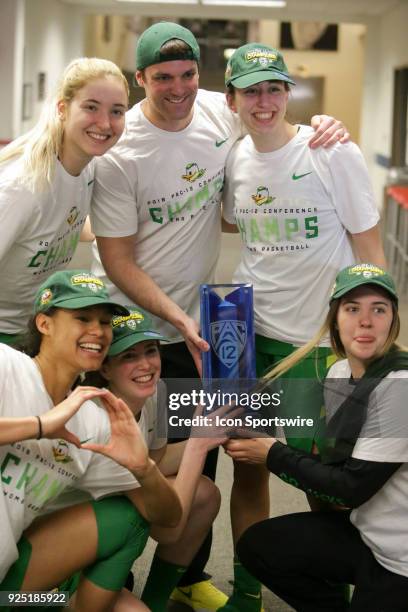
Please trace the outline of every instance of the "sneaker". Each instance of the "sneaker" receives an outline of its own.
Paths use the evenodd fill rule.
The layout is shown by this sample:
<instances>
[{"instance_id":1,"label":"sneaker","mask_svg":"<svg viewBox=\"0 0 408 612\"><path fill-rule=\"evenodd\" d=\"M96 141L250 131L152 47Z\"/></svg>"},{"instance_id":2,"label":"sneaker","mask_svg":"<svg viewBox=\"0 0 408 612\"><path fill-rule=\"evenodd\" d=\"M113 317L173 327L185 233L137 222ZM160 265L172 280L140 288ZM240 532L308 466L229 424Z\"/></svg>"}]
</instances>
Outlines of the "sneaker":
<instances>
[{"instance_id":1,"label":"sneaker","mask_svg":"<svg viewBox=\"0 0 408 612\"><path fill-rule=\"evenodd\" d=\"M265 612L262 603L262 593L254 594L234 590L233 594L229 598L225 605L219 608L217 612Z\"/></svg>"},{"instance_id":2,"label":"sneaker","mask_svg":"<svg viewBox=\"0 0 408 612\"><path fill-rule=\"evenodd\" d=\"M203 610L215 612L226 604L229 598L221 591L214 586L210 580L206 580L184 587L176 587L171 594L170 600L185 604L195 611L203 611Z\"/></svg>"}]
</instances>

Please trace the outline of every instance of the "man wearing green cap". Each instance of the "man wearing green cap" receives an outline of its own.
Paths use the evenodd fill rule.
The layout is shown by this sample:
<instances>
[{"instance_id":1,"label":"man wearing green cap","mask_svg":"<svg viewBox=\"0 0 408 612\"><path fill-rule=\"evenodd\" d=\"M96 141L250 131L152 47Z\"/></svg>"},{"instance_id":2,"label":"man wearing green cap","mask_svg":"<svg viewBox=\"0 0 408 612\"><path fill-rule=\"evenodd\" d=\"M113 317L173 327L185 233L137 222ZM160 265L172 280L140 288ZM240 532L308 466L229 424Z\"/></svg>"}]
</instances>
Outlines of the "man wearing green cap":
<instances>
[{"instance_id":1,"label":"man wearing green cap","mask_svg":"<svg viewBox=\"0 0 408 612\"><path fill-rule=\"evenodd\" d=\"M220 208L225 162L230 149L241 133L239 122L227 108L223 94L198 90L199 47L192 33L178 24L163 22L149 27L139 38L136 55L136 80L145 90L146 98L128 112L125 135L112 153L101 159L97 169L92 210L92 226L97 237L99 253L107 274L118 289L110 288L111 294L122 303L129 303L129 298L158 317L154 326L172 342L163 352L163 377L193 378L198 374L188 350L192 352L196 365L200 363L200 350L208 350L208 344L198 335L199 305L199 284L214 282L214 273L219 254L221 233ZM197 569L184 577L184 586L202 580L202 572ZM336 122L325 134L334 141L345 135ZM93 271L99 275L105 273L95 249ZM324 122L317 132L314 147L322 143L320 136L328 124ZM217 604L201 606L215 611L225 599L217 597Z\"/></svg>"}]
</instances>

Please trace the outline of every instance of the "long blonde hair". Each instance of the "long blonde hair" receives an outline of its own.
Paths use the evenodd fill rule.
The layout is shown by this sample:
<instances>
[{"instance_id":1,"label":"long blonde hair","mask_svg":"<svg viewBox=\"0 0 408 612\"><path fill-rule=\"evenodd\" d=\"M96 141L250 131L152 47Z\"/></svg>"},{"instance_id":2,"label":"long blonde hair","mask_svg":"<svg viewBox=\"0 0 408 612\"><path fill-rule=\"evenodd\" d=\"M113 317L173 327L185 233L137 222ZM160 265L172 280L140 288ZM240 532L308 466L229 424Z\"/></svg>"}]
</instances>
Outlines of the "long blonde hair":
<instances>
[{"instance_id":1,"label":"long blonde hair","mask_svg":"<svg viewBox=\"0 0 408 612\"><path fill-rule=\"evenodd\" d=\"M320 329L310 341L295 351L290 355L281 361L272 369L263 376L262 381L269 381L283 375L319 346L323 338L329 335L331 345L333 352L338 359L344 359L346 354L339 332L337 325L337 316L342 298L338 298L331 302L328 313L324 322ZM400 321L397 302L391 299L393 317L387 340L379 354L375 357L380 357L386 354L390 349L395 348L401 349L405 348L396 341L400 330ZM390 296L385 290L384 295Z\"/></svg>"},{"instance_id":2,"label":"long blonde hair","mask_svg":"<svg viewBox=\"0 0 408 612\"><path fill-rule=\"evenodd\" d=\"M31 191L36 192L46 189L52 182L55 170L56 159L62 151L64 130L63 123L58 113L57 102L64 101L68 106L77 93L81 89L92 80L109 76L113 76L122 80L125 90L129 95L129 88L125 77L119 68L112 62L104 59L83 57L74 60L66 67L53 95L44 106L38 122L30 131L14 140L0 152L0 164L17 157L21 157L22 163L22 169L21 180Z\"/></svg>"}]
</instances>

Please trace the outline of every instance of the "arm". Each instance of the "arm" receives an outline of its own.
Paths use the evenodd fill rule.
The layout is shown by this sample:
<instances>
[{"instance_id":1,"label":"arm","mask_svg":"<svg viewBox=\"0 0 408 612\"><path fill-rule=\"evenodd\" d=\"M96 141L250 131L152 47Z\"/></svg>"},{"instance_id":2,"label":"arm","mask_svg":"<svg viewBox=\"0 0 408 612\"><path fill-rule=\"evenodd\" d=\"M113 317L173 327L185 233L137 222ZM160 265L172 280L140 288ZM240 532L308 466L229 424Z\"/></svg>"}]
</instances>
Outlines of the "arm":
<instances>
[{"instance_id":1,"label":"arm","mask_svg":"<svg viewBox=\"0 0 408 612\"><path fill-rule=\"evenodd\" d=\"M178 472L187 443L185 440L168 445L157 451L150 451L150 455L156 462L161 472L166 476L174 475Z\"/></svg>"},{"instance_id":2,"label":"arm","mask_svg":"<svg viewBox=\"0 0 408 612\"><path fill-rule=\"evenodd\" d=\"M336 498L332 501L350 507L357 507L369 500L372 496L380 490L385 483L401 465L401 463L387 463L361 460L349 457L344 464L334 465L325 465L319 462L319 458L290 448L278 442L277 444L272 446L267 457L267 467L281 478L286 479L285 477L294 478L293 485L321 499L322 495Z\"/></svg>"},{"instance_id":3,"label":"arm","mask_svg":"<svg viewBox=\"0 0 408 612\"><path fill-rule=\"evenodd\" d=\"M172 481L172 485L181 503L182 508L182 512L180 521L176 527L171 533L171 541L177 541L185 528L190 512L200 478L201 478L205 460L210 447L208 439L190 438L186 444L179 469L176 478ZM167 540L169 534L167 530L155 529L154 533L154 537L158 542ZM216 442L213 446L217 446L217 441L211 440L212 443Z\"/></svg>"},{"instance_id":4,"label":"arm","mask_svg":"<svg viewBox=\"0 0 408 612\"><path fill-rule=\"evenodd\" d=\"M105 444L84 443L81 448L104 455L130 471L141 486L125 493L145 518L153 524L168 527L174 527L178 524L181 514L181 507L177 494L158 469L155 463L148 455L148 451L142 434L133 414L125 403L106 390L102 399L109 417L111 426L111 435L109 441Z\"/></svg>"},{"instance_id":5,"label":"arm","mask_svg":"<svg viewBox=\"0 0 408 612\"><path fill-rule=\"evenodd\" d=\"M338 142L343 144L349 141L350 135L342 122L330 116L324 115L314 115L311 120L311 126L315 129L315 133L309 141L309 145L313 150L323 145L324 149L331 146Z\"/></svg>"},{"instance_id":6,"label":"arm","mask_svg":"<svg viewBox=\"0 0 408 612\"><path fill-rule=\"evenodd\" d=\"M235 233L233 234L239 233L239 231L235 223L230 223L223 218L225 217L222 217L222 232L227 233Z\"/></svg>"},{"instance_id":7,"label":"arm","mask_svg":"<svg viewBox=\"0 0 408 612\"><path fill-rule=\"evenodd\" d=\"M241 412L241 410L230 406L226 406L219 409L210 415L207 415L207 421L205 425L192 428L191 436L183 446L180 445L180 451L184 446L184 451L176 477L173 483L174 489L176 490L182 505L182 516L180 522L172 533L172 541L177 541L185 527L202 473L205 461L208 451L221 445L227 441L226 433L232 429L227 427L217 425L215 419L216 415L222 416L227 415L232 418ZM156 529L154 538L159 541L166 538L167 534ZM199 410L194 414L200 414Z\"/></svg>"},{"instance_id":8,"label":"arm","mask_svg":"<svg viewBox=\"0 0 408 612\"><path fill-rule=\"evenodd\" d=\"M134 245L135 235L118 238L97 237L98 248L103 266L113 283L133 301L157 316L168 321L178 329L184 337L197 366L201 364L200 352L209 350L208 343L199 336L197 323L185 314L183 310L165 294L149 275L144 272L136 263L134 259Z\"/></svg>"},{"instance_id":9,"label":"arm","mask_svg":"<svg viewBox=\"0 0 408 612\"><path fill-rule=\"evenodd\" d=\"M378 230L379 214L377 208L367 167L363 156L358 146L350 142L343 145L338 144L327 150L322 148L310 153L313 167L325 188L328 199L332 204L340 222L348 233L351 241L351 236L365 235L360 243L365 244L368 236L368 242L372 245L380 245ZM379 246L379 251L375 256L371 249L370 254L375 257L375 263L383 258L382 248ZM367 251L363 249L357 254L361 257L368 255Z\"/></svg>"},{"instance_id":10,"label":"arm","mask_svg":"<svg viewBox=\"0 0 408 612\"><path fill-rule=\"evenodd\" d=\"M323 501L327 501L349 507L356 507L364 503L375 494L401 465L401 463L386 463L349 458L344 464L334 465L321 464L318 456L305 453L286 446L273 438L255 438L257 439L231 440L227 445L227 453L235 459L251 463L266 463L269 470L288 483Z\"/></svg>"},{"instance_id":11,"label":"arm","mask_svg":"<svg viewBox=\"0 0 408 612\"><path fill-rule=\"evenodd\" d=\"M54 439L63 439L80 448L80 442L77 437L66 429L65 425L79 409L85 401L106 395L106 390L93 388L94 387L79 387L72 392L67 399L57 405L39 417L34 416L19 418L0 418L0 445L11 444L22 440L43 438Z\"/></svg>"},{"instance_id":12,"label":"arm","mask_svg":"<svg viewBox=\"0 0 408 612\"><path fill-rule=\"evenodd\" d=\"M39 423L37 417L31 416L33 417L15 418L0 418L0 445L11 444L15 442L31 439L37 439L39 434Z\"/></svg>"},{"instance_id":13,"label":"arm","mask_svg":"<svg viewBox=\"0 0 408 612\"><path fill-rule=\"evenodd\" d=\"M386 262L378 224L368 230L360 233L351 234L353 249L358 257L359 261L372 263L386 269Z\"/></svg>"},{"instance_id":14,"label":"arm","mask_svg":"<svg viewBox=\"0 0 408 612\"><path fill-rule=\"evenodd\" d=\"M95 236L92 231L91 224L89 216L87 216L80 235L80 241L83 242L92 242L95 238Z\"/></svg>"},{"instance_id":15,"label":"arm","mask_svg":"<svg viewBox=\"0 0 408 612\"><path fill-rule=\"evenodd\" d=\"M179 498L173 487L169 483L152 460L149 460L147 468L141 472L139 468L131 472L136 478L141 486L140 488L125 492L125 494L145 518L149 522L153 525L165 528L174 528L179 524L182 510Z\"/></svg>"}]
</instances>

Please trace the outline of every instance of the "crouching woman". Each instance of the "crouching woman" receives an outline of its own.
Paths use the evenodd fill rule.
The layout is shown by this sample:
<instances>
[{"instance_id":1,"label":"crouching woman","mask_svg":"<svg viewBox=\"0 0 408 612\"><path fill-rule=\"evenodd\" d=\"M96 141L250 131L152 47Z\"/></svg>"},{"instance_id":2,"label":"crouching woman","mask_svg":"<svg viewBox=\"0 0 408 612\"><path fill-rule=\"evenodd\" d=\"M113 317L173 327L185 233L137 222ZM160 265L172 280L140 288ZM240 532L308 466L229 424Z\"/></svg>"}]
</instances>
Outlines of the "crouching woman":
<instances>
[{"instance_id":1,"label":"crouching woman","mask_svg":"<svg viewBox=\"0 0 408 612\"><path fill-rule=\"evenodd\" d=\"M271 590L297 610L307 612L351 610L355 612L406 611L408 604L408 535L406 518L408 511L408 427L406 413L408 354L396 342L399 330L398 300L394 284L387 272L372 264L357 264L341 271L337 277L326 322L316 338L270 372L271 377L282 374L316 345L321 335L329 332L333 350L341 360L331 366L324 384L328 437L321 458L290 448L271 438L235 440L227 444L228 453L237 460L252 463L265 463L271 472L321 499L325 497L343 506L344 510L292 514L260 522L247 529L238 544L238 553L244 566ZM344 600L337 586L343 583L355 584L351 603Z\"/></svg>"},{"instance_id":2,"label":"crouching woman","mask_svg":"<svg viewBox=\"0 0 408 612\"><path fill-rule=\"evenodd\" d=\"M164 381L160 380L161 362L159 341L166 339L153 328L152 320L148 313L135 306L129 306L130 315L114 317L112 321L113 341L100 371L103 380L98 383L107 386L116 396L126 402L144 436L151 457L179 495L182 507L181 519L177 527L169 528L152 525L151 534L158 544L149 575L141 599L154 612L161 612L166 609L167 600L204 540L218 512L220 504L220 494L214 483L201 474L208 451L227 441L221 432L203 428L194 428L189 440L167 445L167 411L166 407L167 397ZM181 427L180 437L185 438L185 432ZM88 378L94 382L95 378L92 373ZM126 604L124 595L121 603Z\"/></svg>"},{"instance_id":3,"label":"crouching woman","mask_svg":"<svg viewBox=\"0 0 408 612\"><path fill-rule=\"evenodd\" d=\"M148 534L148 524L166 527L176 526L182 514L178 496L150 458L138 425L126 404L107 390L79 386L71 393L71 389L80 372L99 369L112 339L111 320L113 314L128 314L127 310L111 301L102 281L81 269L55 273L44 282L35 296L31 356L0 344L0 462L2 474L0 497L0 533L2 554L0 560L0 591L28 591L53 589L80 570L80 578L76 588L75 609L89 612L113 609L133 561L143 550ZM143 604L134 599L132 610L147 610ZM104 409L90 401L98 398L103 403Z\"/></svg>"}]
</instances>

